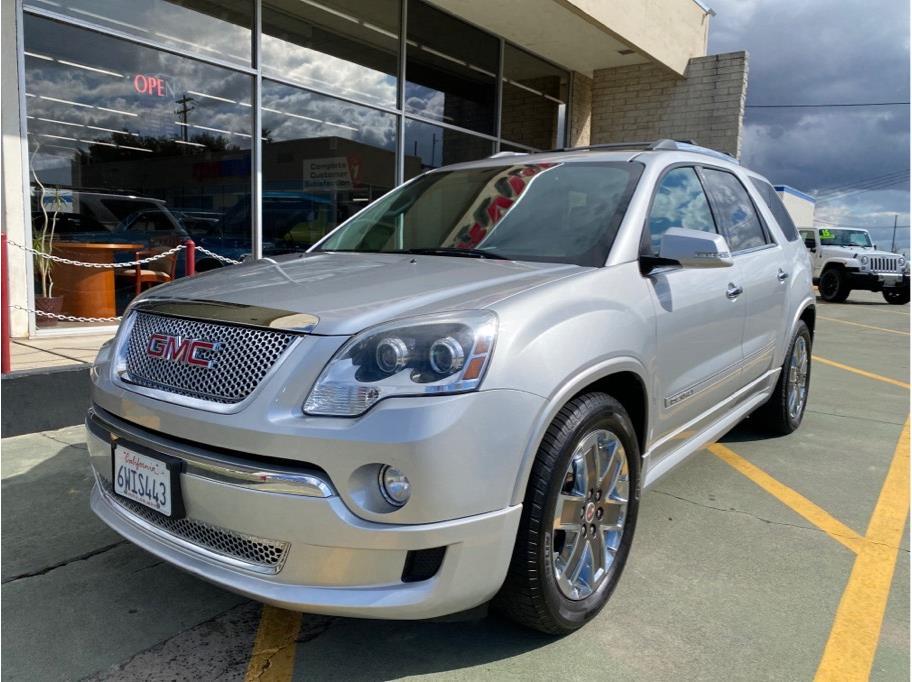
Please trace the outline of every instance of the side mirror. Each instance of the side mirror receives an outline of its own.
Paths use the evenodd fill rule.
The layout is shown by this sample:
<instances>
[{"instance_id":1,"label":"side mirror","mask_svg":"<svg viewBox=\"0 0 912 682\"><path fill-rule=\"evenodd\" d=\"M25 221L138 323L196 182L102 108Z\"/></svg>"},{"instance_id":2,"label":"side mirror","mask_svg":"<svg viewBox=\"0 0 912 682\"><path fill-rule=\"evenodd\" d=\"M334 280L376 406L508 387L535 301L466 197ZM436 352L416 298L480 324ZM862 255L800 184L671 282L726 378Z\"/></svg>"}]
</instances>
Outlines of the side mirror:
<instances>
[{"instance_id":1,"label":"side mirror","mask_svg":"<svg viewBox=\"0 0 912 682\"><path fill-rule=\"evenodd\" d=\"M727 243L724 237L717 234L685 228L675 227L667 230L661 237L659 257L677 262L685 268L710 268L729 267L733 265L733 260Z\"/></svg>"},{"instance_id":2,"label":"side mirror","mask_svg":"<svg viewBox=\"0 0 912 682\"><path fill-rule=\"evenodd\" d=\"M804 241L805 246L811 251L816 251L816 243L814 238L805 238Z\"/></svg>"}]
</instances>

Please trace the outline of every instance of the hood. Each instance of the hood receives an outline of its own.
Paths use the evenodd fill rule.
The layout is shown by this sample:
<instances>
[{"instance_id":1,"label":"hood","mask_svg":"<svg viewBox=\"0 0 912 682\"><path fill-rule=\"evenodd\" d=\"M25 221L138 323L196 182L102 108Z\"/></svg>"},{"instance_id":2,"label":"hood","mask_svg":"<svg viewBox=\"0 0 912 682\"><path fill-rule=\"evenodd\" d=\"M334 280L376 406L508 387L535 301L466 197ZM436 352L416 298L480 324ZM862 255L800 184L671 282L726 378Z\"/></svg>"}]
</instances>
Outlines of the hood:
<instances>
[{"instance_id":1,"label":"hood","mask_svg":"<svg viewBox=\"0 0 912 682\"><path fill-rule=\"evenodd\" d=\"M316 316L319 320L312 333L328 335L349 335L391 319L443 311L483 308L511 295L541 284L591 270L576 265L417 255L362 253L314 253L289 255L209 272L152 289L142 299L197 300L266 307L296 313Z\"/></svg>"}]
</instances>

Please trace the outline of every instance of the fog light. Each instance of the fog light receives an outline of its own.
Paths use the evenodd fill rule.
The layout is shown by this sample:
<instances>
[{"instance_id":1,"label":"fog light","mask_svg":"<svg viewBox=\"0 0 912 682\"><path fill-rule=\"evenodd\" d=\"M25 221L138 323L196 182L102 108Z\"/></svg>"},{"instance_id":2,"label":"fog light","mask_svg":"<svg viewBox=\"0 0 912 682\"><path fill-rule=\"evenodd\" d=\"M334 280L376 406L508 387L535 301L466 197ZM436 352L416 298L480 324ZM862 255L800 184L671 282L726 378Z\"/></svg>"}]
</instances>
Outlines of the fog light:
<instances>
[{"instance_id":1,"label":"fog light","mask_svg":"<svg viewBox=\"0 0 912 682\"><path fill-rule=\"evenodd\" d=\"M399 470L388 465L384 465L381 469L379 475L379 485L381 493L388 503L398 507L404 505L408 500L410 496L410 483L407 477Z\"/></svg>"}]
</instances>

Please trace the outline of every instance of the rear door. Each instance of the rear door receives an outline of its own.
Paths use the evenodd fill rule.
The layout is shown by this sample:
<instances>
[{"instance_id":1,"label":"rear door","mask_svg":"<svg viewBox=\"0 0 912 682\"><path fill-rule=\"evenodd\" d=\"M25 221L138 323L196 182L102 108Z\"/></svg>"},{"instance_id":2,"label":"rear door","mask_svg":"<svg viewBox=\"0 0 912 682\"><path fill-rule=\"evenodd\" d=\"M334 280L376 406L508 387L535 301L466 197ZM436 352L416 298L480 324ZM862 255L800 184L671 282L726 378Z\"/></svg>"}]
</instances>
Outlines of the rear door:
<instances>
[{"instance_id":1,"label":"rear door","mask_svg":"<svg viewBox=\"0 0 912 682\"><path fill-rule=\"evenodd\" d=\"M676 432L683 438L682 427L696 419L710 417L721 400L732 393L738 385L744 317L744 306L740 296L731 294L739 285L740 275L736 266L724 268L692 268L668 267L653 271L648 276L656 315L657 351L654 392L658 397L659 413L654 435L657 442L653 455L655 464L678 444L677 437L667 438ZM671 227L681 227L719 233L701 179L693 166L675 166L666 171L659 181L651 205L641 250L644 255L658 255L662 234Z\"/></svg>"},{"instance_id":2,"label":"rear door","mask_svg":"<svg viewBox=\"0 0 912 682\"><path fill-rule=\"evenodd\" d=\"M726 170L704 167L702 173L712 204L715 216L727 239L735 262L741 273L745 313L742 342L743 360L741 382L744 386L772 368L777 344L784 328L790 263L763 220L746 188L738 176Z\"/></svg>"}]
</instances>

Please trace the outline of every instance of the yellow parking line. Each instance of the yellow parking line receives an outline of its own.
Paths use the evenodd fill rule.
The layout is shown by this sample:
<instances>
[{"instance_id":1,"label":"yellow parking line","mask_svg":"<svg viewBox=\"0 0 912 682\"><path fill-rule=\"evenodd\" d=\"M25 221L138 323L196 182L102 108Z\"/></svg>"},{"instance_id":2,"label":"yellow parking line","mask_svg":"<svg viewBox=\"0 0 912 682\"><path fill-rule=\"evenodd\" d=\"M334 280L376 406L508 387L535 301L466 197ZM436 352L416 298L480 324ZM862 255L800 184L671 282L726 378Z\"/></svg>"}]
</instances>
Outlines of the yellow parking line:
<instances>
[{"instance_id":1,"label":"yellow parking line","mask_svg":"<svg viewBox=\"0 0 912 682\"><path fill-rule=\"evenodd\" d=\"M840 602L826 646L816 674L815 680L868 680L879 640L883 617L890 591L896 561L909 509L909 448L910 442L909 419L907 418L879 497L869 524L864 545L859 552Z\"/></svg>"},{"instance_id":2,"label":"yellow parking line","mask_svg":"<svg viewBox=\"0 0 912 682\"><path fill-rule=\"evenodd\" d=\"M861 551L864 540L859 534L832 516L828 512L787 486L783 484L730 449L719 443L715 443L707 448L715 455L752 481L760 487L835 540L857 554Z\"/></svg>"},{"instance_id":3,"label":"yellow parking line","mask_svg":"<svg viewBox=\"0 0 912 682\"><path fill-rule=\"evenodd\" d=\"M836 318L827 317L818 315L817 320L825 320L858 327L895 334L909 336L910 332L876 326L844 320Z\"/></svg>"},{"instance_id":4,"label":"yellow parking line","mask_svg":"<svg viewBox=\"0 0 912 682\"><path fill-rule=\"evenodd\" d=\"M245 682L286 682L292 679L294 665L296 642L300 629L302 614L264 605L262 611L251 657L244 678Z\"/></svg>"},{"instance_id":5,"label":"yellow parking line","mask_svg":"<svg viewBox=\"0 0 912 682\"><path fill-rule=\"evenodd\" d=\"M909 390L911 386L907 383L863 370L847 365L815 355L812 356L814 361L831 366L872 379L880 381Z\"/></svg>"}]
</instances>

